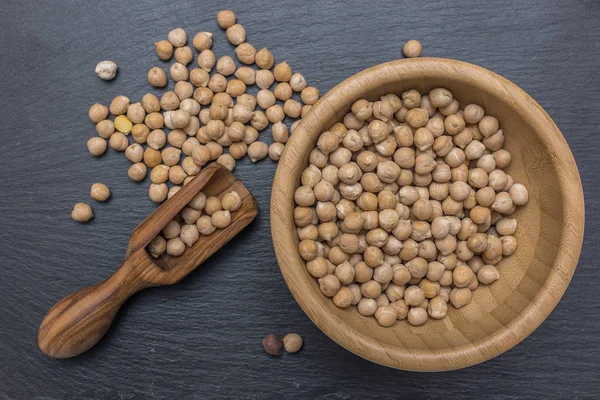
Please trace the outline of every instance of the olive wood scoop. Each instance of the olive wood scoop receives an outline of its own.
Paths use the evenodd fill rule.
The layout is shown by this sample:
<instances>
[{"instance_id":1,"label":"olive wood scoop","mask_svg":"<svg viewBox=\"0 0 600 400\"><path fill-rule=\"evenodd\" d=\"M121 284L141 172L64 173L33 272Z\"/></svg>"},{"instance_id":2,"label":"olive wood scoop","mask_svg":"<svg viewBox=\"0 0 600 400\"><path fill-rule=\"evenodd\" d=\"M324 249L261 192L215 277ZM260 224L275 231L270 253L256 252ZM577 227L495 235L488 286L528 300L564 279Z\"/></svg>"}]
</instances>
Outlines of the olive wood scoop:
<instances>
[{"instance_id":1,"label":"olive wood scoop","mask_svg":"<svg viewBox=\"0 0 600 400\"><path fill-rule=\"evenodd\" d=\"M243 185L230 171L216 163L212 163L201 171L197 176L155 211L132 232L123 264L112 276L102 282L74 293L64 298L52 307L41 323L38 335L38 344L41 350L49 356L57 358L66 358L78 355L93 347L105 334L122 304L132 295L142 289L149 287L175 284L195 269L249 224L257 214L257 207L255 199ZM154 260L146 251L146 246L189 202L201 190L207 197L214 196L221 198L229 192L236 191L242 199L242 206L232 214L231 224L226 228L217 230L208 236L200 236L199 240L179 257L175 257L165 254Z\"/></svg>"}]
</instances>

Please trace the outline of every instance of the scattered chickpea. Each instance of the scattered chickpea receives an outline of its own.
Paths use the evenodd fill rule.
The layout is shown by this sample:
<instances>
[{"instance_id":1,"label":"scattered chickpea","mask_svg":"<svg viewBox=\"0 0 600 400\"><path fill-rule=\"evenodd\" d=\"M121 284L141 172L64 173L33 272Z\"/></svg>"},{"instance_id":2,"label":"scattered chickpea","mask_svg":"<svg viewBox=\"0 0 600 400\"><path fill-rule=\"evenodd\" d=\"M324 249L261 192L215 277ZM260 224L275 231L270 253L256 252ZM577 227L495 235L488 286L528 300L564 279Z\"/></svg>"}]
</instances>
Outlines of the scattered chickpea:
<instances>
[{"instance_id":1,"label":"scattered chickpea","mask_svg":"<svg viewBox=\"0 0 600 400\"><path fill-rule=\"evenodd\" d=\"M107 142L103 138L97 137L93 137L88 140L87 145L88 150L92 155L97 157L103 155L106 150L107 146Z\"/></svg>"},{"instance_id":2,"label":"scattered chickpea","mask_svg":"<svg viewBox=\"0 0 600 400\"><path fill-rule=\"evenodd\" d=\"M71 216L75 221L80 222L87 222L93 218L93 214L92 210L90 206L84 203L76 203L72 211Z\"/></svg>"},{"instance_id":3,"label":"scattered chickpea","mask_svg":"<svg viewBox=\"0 0 600 400\"><path fill-rule=\"evenodd\" d=\"M221 10L217 15L217 22L219 26L223 29L226 29L232 26L236 23L236 16L234 12L230 10Z\"/></svg>"},{"instance_id":4,"label":"scattered chickpea","mask_svg":"<svg viewBox=\"0 0 600 400\"><path fill-rule=\"evenodd\" d=\"M262 49L256 53L255 62L258 67L262 69L269 69L273 66L274 62L274 58L272 53L266 48Z\"/></svg>"},{"instance_id":5,"label":"scattered chickpea","mask_svg":"<svg viewBox=\"0 0 600 400\"><path fill-rule=\"evenodd\" d=\"M120 132L116 132L110 137L109 141L109 144L111 148L117 151L125 151L129 144L127 137L122 133Z\"/></svg>"},{"instance_id":6,"label":"scattered chickpea","mask_svg":"<svg viewBox=\"0 0 600 400\"><path fill-rule=\"evenodd\" d=\"M243 26L239 24L235 24L226 28L226 36L229 42L234 45L239 45L245 42L246 38L246 32Z\"/></svg>"},{"instance_id":7,"label":"scattered chickpea","mask_svg":"<svg viewBox=\"0 0 600 400\"><path fill-rule=\"evenodd\" d=\"M406 57L411 58L420 56L422 51L422 47L421 43L417 40L409 40L404 44L403 49L403 53Z\"/></svg>"},{"instance_id":8,"label":"scattered chickpea","mask_svg":"<svg viewBox=\"0 0 600 400\"><path fill-rule=\"evenodd\" d=\"M198 32L194 37L192 41L192 44L195 49L200 52L207 49L211 49L213 41L212 37L212 33L208 32Z\"/></svg>"},{"instance_id":9,"label":"scattered chickpea","mask_svg":"<svg viewBox=\"0 0 600 400\"><path fill-rule=\"evenodd\" d=\"M100 61L95 68L95 74L103 80L113 80L116 75L118 67L116 63L112 61Z\"/></svg>"},{"instance_id":10,"label":"scattered chickpea","mask_svg":"<svg viewBox=\"0 0 600 400\"><path fill-rule=\"evenodd\" d=\"M167 82L167 78L166 74L161 68L157 67L152 67L149 71L147 76L149 84L154 87L161 88L166 86Z\"/></svg>"},{"instance_id":11,"label":"scattered chickpea","mask_svg":"<svg viewBox=\"0 0 600 400\"><path fill-rule=\"evenodd\" d=\"M256 162L266 157L268 153L268 147L265 143L258 141L256 141L249 145L248 148L247 152L252 162Z\"/></svg>"},{"instance_id":12,"label":"scattered chickpea","mask_svg":"<svg viewBox=\"0 0 600 400\"><path fill-rule=\"evenodd\" d=\"M152 183L149 188L149 196L152 201L156 203L161 203L166 199L168 192L168 188L166 184L162 183L158 184Z\"/></svg>"},{"instance_id":13,"label":"scattered chickpea","mask_svg":"<svg viewBox=\"0 0 600 400\"><path fill-rule=\"evenodd\" d=\"M109 109L105 106L98 103L95 103L95 104L91 106L88 112L89 117L92 122L97 123L107 118L109 111Z\"/></svg>"},{"instance_id":14,"label":"scattered chickpea","mask_svg":"<svg viewBox=\"0 0 600 400\"><path fill-rule=\"evenodd\" d=\"M92 185L90 195L93 199L98 201L101 202L105 202L109 198L111 194L109 188L105 185L101 183L96 183Z\"/></svg>"},{"instance_id":15,"label":"scattered chickpea","mask_svg":"<svg viewBox=\"0 0 600 400\"><path fill-rule=\"evenodd\" d=\"M295 353L297 352L302 348L303 344L303 340L301 336L296 333L291 333L284 336L283 341L283 345L287 353Z\"/></svg>"},{"instance_id":16,"label":"scattered chickpea","mask_svg":"<svg viewBox=\"0 0 600 400\"><path fill-rule=\"evenodd\" d=\"M138 182L144 179L147 173L147 165L141 162L137 162L130 166L128 173L129 177L134 181Z\"/></svg>"}]
</instances>

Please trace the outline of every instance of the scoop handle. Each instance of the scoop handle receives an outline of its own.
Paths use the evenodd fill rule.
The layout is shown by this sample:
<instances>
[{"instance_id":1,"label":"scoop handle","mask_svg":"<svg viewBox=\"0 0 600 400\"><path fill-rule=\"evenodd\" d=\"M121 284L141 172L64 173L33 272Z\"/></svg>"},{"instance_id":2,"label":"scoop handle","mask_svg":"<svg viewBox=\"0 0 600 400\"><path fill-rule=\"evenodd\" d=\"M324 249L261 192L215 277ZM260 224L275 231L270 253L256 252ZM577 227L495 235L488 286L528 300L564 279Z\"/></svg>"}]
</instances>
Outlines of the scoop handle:
<instances>
[{"instance_id":1,"label":"scoop handle","mask_svg":"<svg viewBox=\"0 0 600 400\"><path fill-rule=\"evenodd\" d=\"M102 282L66 296L51 308L40 325L38 336L38 347L48 356L56 358L67 358L76 356L88 350L100 341L109 328L120 307L132 294L146 287L150 286L143 278L145 266L134 261L135 257L129 257L112 276Z\"/></svg>"}]
</instances>

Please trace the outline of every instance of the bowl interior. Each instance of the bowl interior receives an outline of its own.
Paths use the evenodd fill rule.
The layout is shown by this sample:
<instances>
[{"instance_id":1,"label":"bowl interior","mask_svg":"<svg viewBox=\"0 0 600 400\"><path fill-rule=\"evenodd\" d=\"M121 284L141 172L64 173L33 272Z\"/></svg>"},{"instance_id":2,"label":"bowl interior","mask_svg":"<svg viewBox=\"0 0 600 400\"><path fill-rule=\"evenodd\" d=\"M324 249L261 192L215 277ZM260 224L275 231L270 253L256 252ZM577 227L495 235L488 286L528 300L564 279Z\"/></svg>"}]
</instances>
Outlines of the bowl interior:
<instances>
[{"instance_id":1,"label":"bowl interior","mask_svg":"<svg viewBox=\"0 0 600 400\"><path fill-rule=\"evenodd\" d=\"M277 172L273 191L272 218L274 244L283 274L294 296L312 320L326 333L344 347L375 362L398 368L416 370L445 370L458 368L484 361L512 347L535 329L552 310L564 292L575 268L581 244L583 228L583 199L578 173L569 149L558 129L537 103L512 83L484 69L457 61L434 59L419 59L392 62L366 70L337 86L316 105L291 138ZM448 317L442 320L430 320L422 327L412 327L405 321L399 321L391 328L380 327L373 317L362 317L354 307L341 310L319 292L317 283L308 273L296 251L298 240L292 225L293 191L299 184L300 173L308 164L308 156L320 133L341 120L354 101L363 98L374 100L385 93L397 93L413 88L425 93L436 87L445 87L451 91L462 107L470 103L480 104L488 114L498 118L506 136L505 147L512 155L512 162L506 170L515 180L529 188L530 202L516 211L518 250L499 264L500 280L489 286L481 285L474 293L473 302L459 310L449 307ZM276 225L288 226L285 234L276 233ZM280 184L286 175L288 184Z\"/></svg>"}]
</instances>

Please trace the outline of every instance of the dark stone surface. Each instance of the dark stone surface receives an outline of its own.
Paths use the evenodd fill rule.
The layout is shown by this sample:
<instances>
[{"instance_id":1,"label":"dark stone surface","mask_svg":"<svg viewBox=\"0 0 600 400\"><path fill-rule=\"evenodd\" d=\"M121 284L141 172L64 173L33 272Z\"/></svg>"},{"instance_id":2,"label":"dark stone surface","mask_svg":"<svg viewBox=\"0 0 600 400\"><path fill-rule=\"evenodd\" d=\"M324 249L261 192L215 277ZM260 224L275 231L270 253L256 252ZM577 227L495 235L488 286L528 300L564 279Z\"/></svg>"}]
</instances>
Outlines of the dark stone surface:
<instances>
[{"instance_id":1,"label":"dark stone surface","mask_svg":"<svg viewBox=\"0 0 600 400\"><path fill-rule=\"evenodd\" d=\"M600 114L598 108L600 49L600 2L546 0L477 2L468 0L404 2L302 2L283 0L269 5L264 2L148 1L104 1L3 1L0 7L0 105L2 112L0 170L0 398L120 398L340 398L593 398L600 390L600 353L597 244L600 239L598 162ZM269 46L277 60L286 60L323 92L362 69L400 56L403 42L412 37L422 41L425 55L450 57L482 65L510 79L535 97L559 125L577 160L586 196L586 237L578 268L564 299L544 324L518 347L482 365L455 372L422 374L391 370L356 357L331 341L310 322L290 295L279 272L270 241L269 212L270 185L276 165L268 160L254 166L247 159L238 164L237 174L257 198L261 211L256 221L222 251L177 286L147 290L136 295L126 305L105 339L89 353L69 361L46 358L36 347L37 326L50 307L66 294L103 279L121 263L130 230L155 208L146 196L147 183L136 184L127 179L128 160L112 151L96 160L86 152L86 142L95 132L87 117L87 108L96 101L106 103L120 93L138 101L148 89L144 73L157 62L152 44L180 25L191 35L198 31L214 31L217 55L234 54L214 20L219 8L234 8L247 30L250 42L258 47ZM77 224L69 218L73 203L88 199L89 186L95 182L105 182L114 194L108 204L93 204L96 216L90 225ZM300 353L273 359L262 351L261 339L271 331L283 334L294 331L304 335L306 345ZM107 84L93 73L96 62L110 58L120 65L117 79Z\"/></svg>"}]
</instances>

